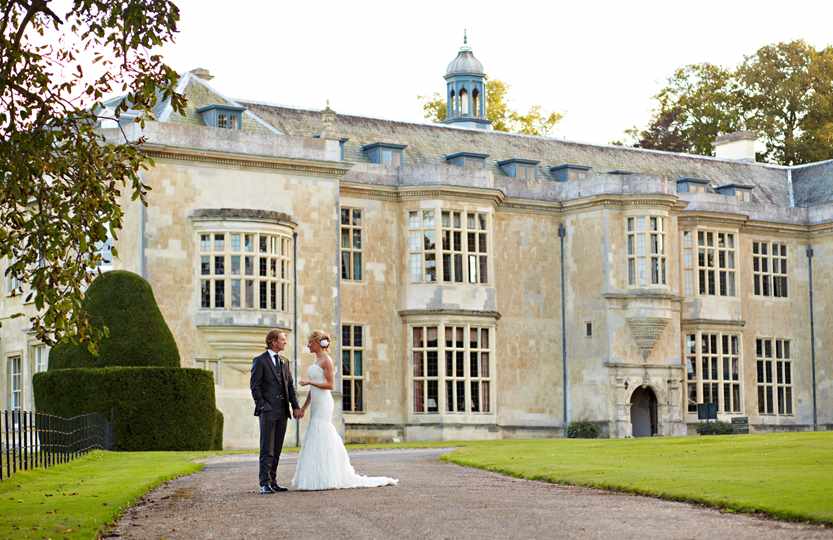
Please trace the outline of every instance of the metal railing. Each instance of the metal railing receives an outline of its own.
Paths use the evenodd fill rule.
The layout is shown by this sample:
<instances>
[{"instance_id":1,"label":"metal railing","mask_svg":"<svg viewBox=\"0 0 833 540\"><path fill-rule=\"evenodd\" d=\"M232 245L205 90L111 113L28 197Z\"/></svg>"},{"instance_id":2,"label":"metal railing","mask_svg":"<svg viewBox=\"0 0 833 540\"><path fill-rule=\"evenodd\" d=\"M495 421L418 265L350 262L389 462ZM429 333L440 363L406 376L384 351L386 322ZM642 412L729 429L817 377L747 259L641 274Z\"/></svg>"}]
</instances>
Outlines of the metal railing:
<instances>
[{"instance_id":1,"label":"metal railing","mask_svg":"<svg viewBox=\"0 0 833 540\"><path fill-rule=\"evenodd\" d=\"M68 462L94 449L112 449L112 425L102 414L92 413L69 418L65 418L31 411L13 410L4 410L0 416L0 480L7 479L18 471L49 467Z\"/></svg>"}]
</instances>

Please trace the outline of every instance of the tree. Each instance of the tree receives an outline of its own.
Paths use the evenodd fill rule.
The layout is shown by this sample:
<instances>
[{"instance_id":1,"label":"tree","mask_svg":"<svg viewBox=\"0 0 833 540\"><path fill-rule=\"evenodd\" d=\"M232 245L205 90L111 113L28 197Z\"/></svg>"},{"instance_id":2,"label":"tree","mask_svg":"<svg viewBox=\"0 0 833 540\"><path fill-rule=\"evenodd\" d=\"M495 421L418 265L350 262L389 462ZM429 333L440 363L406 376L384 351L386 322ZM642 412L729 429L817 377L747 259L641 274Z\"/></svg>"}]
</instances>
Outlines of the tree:
<instances>
[{"instance_id":1,"label":"tree","mask_svg":"<svg viewBox=\"0 0 833 540\"><path fill-rule=\"evenodd\" d=\"M543 112L540 105L533 105L526 114L522 114L509 108L507 101L508 85L503 81L496 79L491 79L486 81L486 98L487 118L491 123L494 130L499 131L541 136L548 135L557 122L563 118L562 114L553 112L549 113ZM418 99L422 100L423 112L426 119L439 123L446 119L446 99L437 92L430 99L424 96L419 96Z\"/></svg>"},{"instance_id":2,"label":"tree","mask_svg":"<svg viewBox=\"0 0 833 540\"><path fill-rule=\"evenodd\" d=\"M760 134L767 146L762 159L783 164L795 164L833 158L833 47L817 51L801 40L764 46L746 58L736 69L731 70L708 64L691 65L677 70L654 98L657 103L652 121L645 129L628 131L636 140L635 146L710 155L714 154L713 141L718 134L741 130L751 130Z\"/></svg>"},{"instance_id":3,"label":"tree","mask_svg":"<svg viewBox=\"0 0 833 540\"><path fill-rule=\"evenodd\" d=\"M740 112L737 106L738 98L735 80L731 72L713 64L704 63L685 66L675 71L664 88L655 96L658 106L651 124L637 135L639 147L708 155L712 154L714 140L719 134L735 131L740 127Z\"/></svg>"},{"instance_id":4,"label":"tree","mask_svg":"<svg viewBox=\"0 0 833 540\"><path fill-rule=\"evenodd\" d=\"M183 111L185 98L175 93L176 73L151 50L173 40L180 14L176 6L168 0L75 0L61 13L55 13L52 0L0 0L0 172L0 256L8 261L5 278L21 284L15 291L33 301L37 312L30 320L37 339L51 344L67 335L86 343L93 352L106 330L93 327L81 308L84 290L95 276L100 257L97 247L107 240L108 227L114 237L122 223L122 188L144 204L148 188L138 174L153 162L138 149L142 141L106 140L98 127L103 119L116 126L128 108L138 111L141 124L159 99L170 98L175 111ZM110 116L103 116L105 97L118 92L125 95Z\"/></svg>"},{"instance_id":5,"label":"tree","mask_svg":"<svg viewBox=\"0 0 833 540\"><path fill-rule=\"evenodd\" d=\"M741 105L749 129L762 133L766 142L765 158L782 164L801 163L813 160L814 156L824 159L833 157L833 147L822 133L833 119L829 105L833 91L833 71L829 68L833 60L833 47L817 51L802 40L762 47L739 66L736 76L743 90L741 94Z\"/></svg>"}]
</instances>

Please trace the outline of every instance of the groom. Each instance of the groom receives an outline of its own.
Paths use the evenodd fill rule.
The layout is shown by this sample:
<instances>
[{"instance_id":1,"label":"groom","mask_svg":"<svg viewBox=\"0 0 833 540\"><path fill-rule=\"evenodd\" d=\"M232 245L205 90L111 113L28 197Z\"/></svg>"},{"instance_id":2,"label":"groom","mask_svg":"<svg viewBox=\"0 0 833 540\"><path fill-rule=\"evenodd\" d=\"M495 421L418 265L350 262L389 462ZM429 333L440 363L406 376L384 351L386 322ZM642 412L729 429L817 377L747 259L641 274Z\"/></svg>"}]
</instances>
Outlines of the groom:
<instances>
[{"instance_id":1,"label":"groom","mask_svg":"<svg viewBox=\"0 0 833 540\"><path fill-rule=\"evenodd\" d=\"M303 417L303 412L297 401L292 377L287 360L278 354L285 349L287 341L286 334L277 330L271 330L266 337L267 350L253 360L250 382L251 393L255 402L254 415L259 417L260 437L259 480L261 494L269 494L288 490L276 483L276 472L286 430L287 421L290 417L290 404L292 408L292 417L299 419Z\"/></svg>"}]
</instances>

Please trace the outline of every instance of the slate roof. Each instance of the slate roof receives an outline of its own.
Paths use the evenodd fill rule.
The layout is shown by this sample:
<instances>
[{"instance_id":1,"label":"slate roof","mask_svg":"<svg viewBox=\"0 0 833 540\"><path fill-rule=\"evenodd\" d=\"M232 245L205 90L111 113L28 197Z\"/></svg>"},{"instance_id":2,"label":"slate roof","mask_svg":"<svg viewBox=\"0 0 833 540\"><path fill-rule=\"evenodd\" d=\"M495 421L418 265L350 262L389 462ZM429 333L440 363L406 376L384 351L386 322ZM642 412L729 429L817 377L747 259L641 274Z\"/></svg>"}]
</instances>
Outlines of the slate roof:
<instances>
[{"instance_id":1,"label":"slate roof","mask_svg":"<svg viewBox=\"0 0 833 540\"><path fill-rule=\"evenodd\" d=\"M755 202L783 207L790 207L790 191L786 168L767 164L722 160L709 157L615 146L586 144L555 139L432 124L411 123L351 115L337 114L332 127L328 127L328 138L349 138L345 146L345 160L357 162L369 161L360 148L364 145L379 142L404 144L405 163L412 165L445 163L446 155L462 151L489 154L485 164L496 174L503 174L497 165L499 161L515 158L538 160L538 178L554 180L548 168L566 163L590 166L596 174L625 169L636 174L661 177L675 181L680 177L693 177L707 179L713 187L729 184L750 184L754 186L752 197ZM299 136L315 136L322 131L321 112L316 111L238 100L241 104L283 133ZM833 180L831 180L831 197L833 197Z\"/></svg>"},{"instance_id":2,"label":"slate roof","mask_svg":"<svg viewBox=\"0 0 833 540\"><path fill-rule=\"evenodd\" d=\"M833 160L829 160L792 168L792 179L796 206L811 206L833 202Z\"/></svg>"}]
</instances>

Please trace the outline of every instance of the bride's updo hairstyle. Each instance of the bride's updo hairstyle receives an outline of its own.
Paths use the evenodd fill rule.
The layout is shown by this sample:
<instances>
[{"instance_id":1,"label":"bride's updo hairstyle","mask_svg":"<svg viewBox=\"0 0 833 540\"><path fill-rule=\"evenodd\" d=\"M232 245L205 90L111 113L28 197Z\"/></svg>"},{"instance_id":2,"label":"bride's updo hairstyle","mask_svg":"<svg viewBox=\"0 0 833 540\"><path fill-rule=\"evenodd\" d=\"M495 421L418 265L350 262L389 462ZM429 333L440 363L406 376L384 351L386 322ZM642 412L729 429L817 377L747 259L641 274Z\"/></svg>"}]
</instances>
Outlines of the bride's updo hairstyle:
<instances>
[{"instance_id":1,"label":"bride's updo hairstyle","mask_svg":"<svg viewBox=\"0 0 833 540\"><path fill-rule=\"evenodd\" d=\"M309 338L309 341L316 341L320 345L323 350L327 350L332 342L331 338L329 334L321 330L316 330L312 332Z\"/></svg>"}]
</instances>

